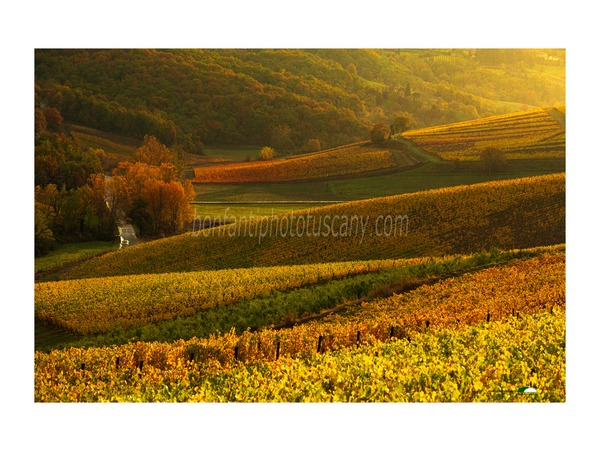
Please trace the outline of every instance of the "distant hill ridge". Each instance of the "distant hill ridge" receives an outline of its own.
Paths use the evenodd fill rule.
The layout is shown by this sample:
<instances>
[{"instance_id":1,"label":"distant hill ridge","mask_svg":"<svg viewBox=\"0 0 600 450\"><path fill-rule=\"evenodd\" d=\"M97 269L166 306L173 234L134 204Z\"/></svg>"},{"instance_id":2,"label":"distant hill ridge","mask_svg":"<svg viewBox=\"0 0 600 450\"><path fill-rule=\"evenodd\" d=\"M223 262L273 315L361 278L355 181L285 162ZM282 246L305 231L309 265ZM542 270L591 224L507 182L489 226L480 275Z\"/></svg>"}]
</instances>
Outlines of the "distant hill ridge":
<instances>
[{"instance_id":1,"label":"distant hill ridge","mask_svg":"<svg viewBox=\"0 0 600 450\"><path fill-rule=\"evenodd\" d=\"M319 139L324 148L364 139L373 123L382 120L390 123L398 112L412 115L415 127L454 122L518 110L522 106L539 107L565 101L564 51L536 49L513 50L509 59L503 49L489 51L438 49L173 49L37 49L35 55L36 103L58 108L67 121L138 139L151 133L167 145L178 144L191 150L200 141L208 145L271 145L280 150L299 150L311 139ZM543 56L545 51L561 56L551 62Z\"/></svg>"}]
</instances>

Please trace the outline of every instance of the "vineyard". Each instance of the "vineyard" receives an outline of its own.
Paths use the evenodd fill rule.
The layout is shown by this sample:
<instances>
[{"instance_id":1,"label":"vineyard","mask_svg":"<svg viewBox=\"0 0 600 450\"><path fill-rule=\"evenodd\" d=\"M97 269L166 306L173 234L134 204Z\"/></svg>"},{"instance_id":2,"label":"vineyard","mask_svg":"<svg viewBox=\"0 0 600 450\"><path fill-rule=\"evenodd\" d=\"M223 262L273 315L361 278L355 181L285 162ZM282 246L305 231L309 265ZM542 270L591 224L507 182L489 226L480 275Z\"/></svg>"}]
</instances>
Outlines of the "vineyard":
<instances>
[{"instance_id":1,"label":"vineyard","mask_svg":"<svg viewBox=\"0 0 600 450\"><path fill-rule=\"evenodd\" d=\"M115 329L131 327L173 318L192 315L199 311L222 305L232 304L276 291L282 291L343 277L400 267L417 261L387 260L272 267L267 270L255 268L246 269L123 276L41 283L35 284L35 312L37 318L75 333L83 335L105 332Z\"/></svg>"},{"instance_id":2,"label":"vineyard","mask_svg":"<svg viewBox=\"0 0 600 450\"><path fill-rule=\"evenodd\" d=\"M265 328L255 332L217 334L203 339L179 340L171 343L143 342L84 349L74 347L35 355L35 401L565 401L565 247L547 250L532 258L515 260L502 267L492 267L416 288L408 292L367 301L326 318L279 330ZM518 388L535 385L539 393L532 396L519 395Z\"/></svg>"},{"instance_id":3,"label":"vineyard","mask_svg":"<svg viewBox=\"0 0 600 450\"><path fill-rule=\"evenodd\" d=\"M527 258L555 249L551 247L517 251L487 252L466 256L451 256L440 258L370 261L272 267L267 270L251 268L181 273L155 274L97 278L35 284L35 311L37 320L79 336L110 334L101 343L128 342L123 336L123 330L130 329L129 338L168 340L188 336L208 335L217 331L228 332L232 328L244 329L264 325L292 323L299 317L370 295L379 295L380 289L391 283L401 292L461 271L484 267L490 264L503 264L514 259Z\"/></svg>"},{"instance_id":4,"label":"vineyard","mask_svg":"<svg viewBox=\"0 0 600 450\"><path fill-rule=\"evenodd\" d=\"M395 157L390 150L356 145L350 145L310 154L268 161L259 161L198 167L194 169L196 182L209 183L260 183L305 180L311 180L367 173L395 168L407 168L415 165L416 161L409 157L398 152Z\"/></svg>"},{"instance_id":5,"label":"vineyard","mask_svg":"<svg viewBox=\"0 0 600 450\"><path fill-rule=\"evenodd\" d=\"M435 154L446 160L478 160L483 149L492 148L501 150L510 159L565 158L565 127L554 116L562 117L564 123L564 113L558 109L545 110L540 109L532 111L514 113L440 126L408 131L402 134L403 137L409 139L425 150Z\"/></svg>"},{"instance_id":6,"label":"vineyard","mask_svg":"<svg viewBox=\"0 0 600 450\"><path fill-rule=\"evenodd\" d=\"M302 211L296 211L281 216L241 220L226 226L149 242L85 262L61 275L62 279L87 278L150 273L178 272L327 262L390 259L472 253L493 248L505 249L522 248L565 243L565 176L560 174L485 183L351 202ZM397 228L386 228L380 218L390 216ZM338 217L339 228L332 227L334 217ZM344 226L344 216L349 220Z\"/></svg>"}]
</instances>

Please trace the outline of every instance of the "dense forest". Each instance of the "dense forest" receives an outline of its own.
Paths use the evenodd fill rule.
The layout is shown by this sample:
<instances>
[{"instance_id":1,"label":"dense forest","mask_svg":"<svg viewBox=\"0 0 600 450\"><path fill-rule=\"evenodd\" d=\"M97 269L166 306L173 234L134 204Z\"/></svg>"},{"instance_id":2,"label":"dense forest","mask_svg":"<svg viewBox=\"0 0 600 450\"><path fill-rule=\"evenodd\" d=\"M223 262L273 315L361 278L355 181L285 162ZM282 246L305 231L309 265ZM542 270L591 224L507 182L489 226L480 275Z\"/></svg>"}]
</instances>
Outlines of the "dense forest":
<instances>
[{"instance_id":1,"label":"dense forest","mask_svg":"<svg viewBox=\"0 0 600 450\"><path fill-rule=\"evenodd\" d=\"M147 134L155 135L163 144L201 153L204 144L237 144L270 145L283 154L305 150L309 140L318 140L323 148L365 139L374 123L391 123L400 118L414 128L472 119L533 107L564 103L564 51L535 49L425 50L318 49L302 50L183 49L179 50L79 50L36 50L35 57L36 107L55 107L67 121L140 139Z\"/></svg>"}]
</instances>

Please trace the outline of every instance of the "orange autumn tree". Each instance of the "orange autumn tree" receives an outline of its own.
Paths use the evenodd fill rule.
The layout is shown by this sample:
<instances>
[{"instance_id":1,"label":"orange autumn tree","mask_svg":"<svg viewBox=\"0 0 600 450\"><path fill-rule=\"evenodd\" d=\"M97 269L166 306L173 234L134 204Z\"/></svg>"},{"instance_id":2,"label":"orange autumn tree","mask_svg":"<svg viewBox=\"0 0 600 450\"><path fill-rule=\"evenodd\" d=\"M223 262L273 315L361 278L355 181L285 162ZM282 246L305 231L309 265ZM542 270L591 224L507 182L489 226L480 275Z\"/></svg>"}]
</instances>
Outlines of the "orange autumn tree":
<instances>
[{"instance_id":1,"label":"orange autumn tree","mask_svg":"<svg viewBox=\"0 0 600 450\"><path fill-rule=\"evenodd\" d=\"M187 181L184 185L180 180L180 170L176 165L177 159L174 151L161 143L156 137L146 135L142 145L135 154L136 162L121 162L113 171L112 176L127 187L127 202L123 210L138 226L140 233L154 236L175 234L182 231L186 222L192 218L192 209L189 203L195 196L191 182Z\"/></svg>"},{"instance_id":2,"label":"orange autumn tree","mask_svg":"<svg viewBox=\"0 0 600 450\"><path fill-rule=\"evenodd\" d=\"M178 174L177 169L173 164L167 163L162 163L159 165L150 165L146 163L138 162L133 163L129 162L120 162L117 167L113 170L113 176L123 176L132 192L133 197L138 196L142 189L144 182L149 179L160 180L166 182L178 180Z\"/></svg>"},{"instance_id":3,"label":"orange autumn tree","mask_svg":"<svg viewBox=\"0 0 600 450\"><path fill-rule=\"evenodd\" d=\"M154 235L163 234L174 234L182 231L186 221L190 220L192 215L192 210L189 202L193 197L193 189L189 180L184 187L179 181L172 181L166 182L156 179L150 179L145 181L141 192L141 197L146 203L146 210L152 223L152 232Z\"/></svg>"},{"instance_id":4,"label":"orange autumn tree","mask_svg":"<svg viewBox=\"0 0 600 450\"><path fill-rule=\"evenodd\" d=\"M144 140L142 145L135 154L135 158L139 162L155 166L159 166L164 163L170 164L174 164L177 158L175 152L162 143L153 135L145 135Z\"/></svg>"}]
</instances>

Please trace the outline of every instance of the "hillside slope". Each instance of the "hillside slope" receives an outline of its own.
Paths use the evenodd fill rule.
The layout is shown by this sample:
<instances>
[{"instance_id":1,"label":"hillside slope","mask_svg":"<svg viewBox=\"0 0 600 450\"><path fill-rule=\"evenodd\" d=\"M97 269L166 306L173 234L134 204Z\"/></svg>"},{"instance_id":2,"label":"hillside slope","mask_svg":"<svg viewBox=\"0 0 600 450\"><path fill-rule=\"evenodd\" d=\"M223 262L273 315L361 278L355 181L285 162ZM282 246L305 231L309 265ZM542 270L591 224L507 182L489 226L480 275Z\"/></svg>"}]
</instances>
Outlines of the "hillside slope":
<instances>
[{"instance_id":1,"label":"hillside slope","mask_svg":"<svg viewBox=\"0 0 600 450\"><path fill-rule=\"evenodd\" d=\"M168 145L178 143L190 149L200 140L206 144L242 144L282 146L287 150L299 149L310 139L319 139L325 148L364 139L373 123L384 121L390 123L399 111L413 116L415 128L472 119L518 110L523 104L539 107L565 101L564 51L536 49L509 50L393 49L175 49L38 49L35 53L36 96L40 104L59 108L65 119L71 122L140 139L151 133ZM558 57L552 62L547 58L550 53Z\"/></svg>"},{"instance_id":2,"label":"hillside slope","mask_svg":"<svg viewBox=\"0 0 600 450\"><path fill-rule=\"evenodd\" d=\"M424 256L438 256L457 253L471 253L494 247L506 249L565 243L565 173L551 175L477 184L345 203L279 216L248 220L235 217L230 225L153 241L93 259L65 273L62 279L100 277L104 276L295 264Z\"/></svg>"},{"instance_id":3,"label":"hillside slope","mask_svg":"<svg viewBox=\"0 0 600 450\"><path fill-rule=\"evenodd\" d=\"M404 138L409 139L424 149L446 160L478 160L483 149L490 148L499 149L505 153L507 159L564 158L566 141L564 122L565 114L556 108L549 108L490 117L483 119L461 122L447 125L408 131L402 134Z\"/></svg>"},{"instance_id":4,"label":"hillside slope","mask_svg":"<svg viewBox=\"0 0 600 450\"><path fill-rule=\"evenodd\" d=\"M409 155L399 151L359 144L335 148L310 154L269 161L260 161L199 167L194 169L196 182L211 183L250 183L329 179L341 176L365 174L393 169L406 169L416 165L417 161Z\"/></svg>"}]
</instances>

